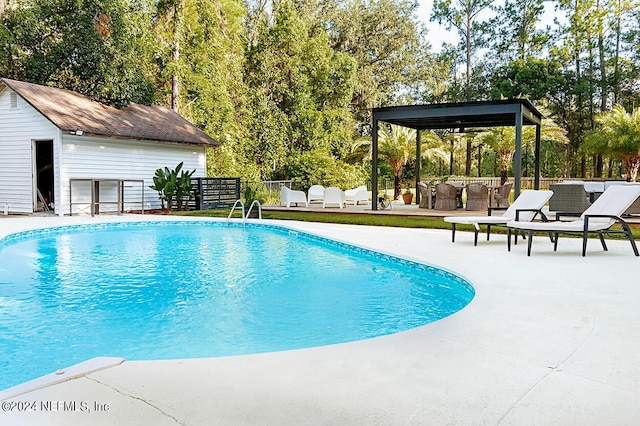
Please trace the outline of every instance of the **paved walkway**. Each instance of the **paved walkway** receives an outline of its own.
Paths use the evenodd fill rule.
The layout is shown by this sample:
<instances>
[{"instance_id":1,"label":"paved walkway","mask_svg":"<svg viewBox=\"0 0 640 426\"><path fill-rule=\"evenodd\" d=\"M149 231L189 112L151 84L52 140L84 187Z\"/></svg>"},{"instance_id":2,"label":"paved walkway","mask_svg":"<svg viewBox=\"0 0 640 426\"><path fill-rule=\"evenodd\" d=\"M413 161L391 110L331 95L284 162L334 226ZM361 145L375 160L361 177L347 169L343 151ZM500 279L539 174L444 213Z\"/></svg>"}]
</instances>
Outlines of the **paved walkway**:
<instances>
[{"instance_id":1,"label":"paved walkway","mask_svg":"<svg viewBox=\"0 0 640 426\"><path fill-rule=\"evenodd\" d=\"M476 297L465 309L443 320L402 333L350 343L260 355L173 361L129 361L68 381L17 396L9 401L85 401L91 412L0 412L0 424L121 425L240 425L244 424L297 425L636 425L640 419L640 308L640 286L636 277L640 259L634 257L627 241L610 241L608 252L603 252L596 240L590 241L587 257L580 257L580 240L561 238L557 254L545 237L534 240L532 257L527 257L524 243L507 253L503 234L474 246L472 233L458 232L456 244L450 242L450 231L288 222L280 224L454 270L475 285ZM102 220L139 220L137 216L84 218L16 218L0 220L0 236L12 230L72 223L92 223Z\"/></svg>"}]
</instances>

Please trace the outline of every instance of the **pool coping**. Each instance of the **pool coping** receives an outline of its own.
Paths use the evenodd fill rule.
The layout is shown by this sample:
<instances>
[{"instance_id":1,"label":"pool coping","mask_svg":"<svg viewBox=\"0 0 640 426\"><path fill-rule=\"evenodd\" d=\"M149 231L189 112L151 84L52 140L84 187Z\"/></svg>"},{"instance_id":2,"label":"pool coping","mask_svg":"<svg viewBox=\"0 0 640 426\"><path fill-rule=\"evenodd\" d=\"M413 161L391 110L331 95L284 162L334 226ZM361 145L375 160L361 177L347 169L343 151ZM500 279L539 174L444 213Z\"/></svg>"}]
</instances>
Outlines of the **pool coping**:
<instances>
[{"instance_id":1,"label":"pool coping","mask_svg":"<svg viewBox=\"0 0 640 426\"><path fill-rule=\"evenodd\" d=\"M34 379L4 390L0 391L0 401L10 399L24 394L55 385L105 369L121 365L125 360L124 358L114 357L96 357L70 366L57 371Z\"/></svg>"},{"instance_id":2,"label":"pool coping","mask_svg":"<svg viewBox=\"0 0 640 426\"><path fill-rule=\"evenodd\" d=\"M432 424L628 424L640 417L640 368L636 361L640 346L634 337L640 330L636 305L640 292L628 273L639 264L626 241L608 241L610 252L602 252L596 240L590 245L586 259L580 256L580 241L561 238L557 254L543 237L535 238L532 256L527 258L525 244L515 247L507 254L503 236L496 236L473 247L473 234L458 232L456 244L450 242L450 230L417 230L292 222L264 221L444 268L465 278L476 287L476 298L460 312L435 323L393 335L344 344L261 355L209 359L161 361L130 361L32 392L16 398L97 398L106 391L120 409L104 417L91 417L98 424L137 424L131 416L159 416L168 424L201 422L213 413L220 424L291 423L302 421L308 424L418 424L425 421ZM40 421L51 418L42 413L0 413L0 419ZM33 226L47 226L55 221L9 219L13 230ZM69 413L58 413L58 420L68 424L84 424L88 418ZM141 216L104 218L99 220L141 220ZM6 220L0 220L0 237L7 232ZM96 219L78 218L78 222L95 223Z\"/></svg>"}]
</instances>

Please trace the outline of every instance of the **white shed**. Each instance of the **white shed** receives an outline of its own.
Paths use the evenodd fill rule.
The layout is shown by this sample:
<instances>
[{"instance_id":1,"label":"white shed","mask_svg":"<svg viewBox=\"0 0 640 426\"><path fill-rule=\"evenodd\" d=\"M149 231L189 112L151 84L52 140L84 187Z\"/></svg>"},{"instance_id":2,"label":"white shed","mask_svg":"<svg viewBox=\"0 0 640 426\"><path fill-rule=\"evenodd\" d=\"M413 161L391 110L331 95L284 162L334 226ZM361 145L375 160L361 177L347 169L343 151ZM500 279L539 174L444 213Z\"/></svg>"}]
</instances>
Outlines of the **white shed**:
<instances>
[{"instance_id":1,"label":"white shed","mask_svg":"<svg viewBox=\"0 0 640 426\"><path fill-rule=\"evenodd\" d=\"M174 168L182 161L184 170L195 170L193 177L206 177L206 148L218 146L217 142L169 108L134 104L118 109L99 103L75 92L2 78L0 82L0 212L30 213L49 208L59 215L91 211L91 195L101 211L115 211L119 193L124 200L123 209L160 208L158 193L149 188L156 169L165 167Z\"/></svg>"}]
</instances>

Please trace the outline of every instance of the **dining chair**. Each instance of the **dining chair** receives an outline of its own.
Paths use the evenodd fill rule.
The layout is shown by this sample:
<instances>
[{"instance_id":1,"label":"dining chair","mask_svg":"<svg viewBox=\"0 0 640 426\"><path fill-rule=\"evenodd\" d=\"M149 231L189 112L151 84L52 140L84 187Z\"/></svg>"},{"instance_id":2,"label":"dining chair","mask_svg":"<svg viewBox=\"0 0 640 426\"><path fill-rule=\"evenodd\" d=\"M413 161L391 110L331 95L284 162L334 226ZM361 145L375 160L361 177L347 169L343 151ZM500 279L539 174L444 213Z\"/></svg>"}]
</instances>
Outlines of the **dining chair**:
<instances>
[{"instance_id":1,"label":"dining chair","mask_svg":"<svg viewBox=\"0 0 640 426\"><path fill-rule=\"evenodd\" d=\"M456 198L457 192L456 187L450 184L446 183L437 183L436 186L436 193L435 210L456 210L457 206L457 202Z\"/></svg>"},{"instance_id":2,"label":"dining chair","mask_svg":"<svg viewBox=\"0 0 640 426\"><path fill-rule=\"evenodd\" d=\"M478 211L482 210L487 211L488 209L488 189L486 185L481 183L471 183L466 186L467 199L466 200L466 210L471 211Z\"/></svg>"},{"instance_id":3,"label":"dining chair","mask_svg":"<svg viewBox=\"0 0 640 426\"><path fill-rule=\"evenodd\" d=\"M490 207L508 208L510 204L509 201L509 197L513 184L514 183L510 182L497 187L493 188L492 189L490 197Z\"/></svg>"}]
</instances>

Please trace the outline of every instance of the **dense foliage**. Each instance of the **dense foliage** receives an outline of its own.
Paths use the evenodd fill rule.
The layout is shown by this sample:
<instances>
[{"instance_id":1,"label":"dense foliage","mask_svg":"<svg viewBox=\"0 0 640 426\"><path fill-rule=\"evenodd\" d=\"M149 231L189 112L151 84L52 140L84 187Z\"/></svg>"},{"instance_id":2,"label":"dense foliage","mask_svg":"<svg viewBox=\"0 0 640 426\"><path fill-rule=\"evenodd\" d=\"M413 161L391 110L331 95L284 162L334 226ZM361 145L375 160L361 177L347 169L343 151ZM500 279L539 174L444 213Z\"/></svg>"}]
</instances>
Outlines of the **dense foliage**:
<instances>
[{"instance_id":1,"label":"dense foliage","mask_svg":"<svg viewBox=\"0 0 640 426\"><path fill-rule=\"evenodd\" d=\"M555 137L543 141L542 174L549 177L631 177L636 171L625 150L626 138L609 139L604 150L591 135L612 132L606 113L618 104L616 118L640 103L640 11L638 0L552 0L435 0L430 17L417 17L417 3L407 0L0 0L0 76L75 90L100 101L120 107L132 102L166 105L173 108L223 144L208 154L208 174L242 176L245 180L294 179L303 187L318 183L349 187L366 182L370 171L367 157L351 149L371 134L370 113L372 106L527 97L557 124ZM421 163L423 174L493 175L510 173L510 131L489 128L485 134L460 134L449 128L421 136L438 155ZM399 164L391 155L381 161L380 172L398 185L400 177L410 178L415 168L415 152L407 146ZM440 31L437 22L454 31L459 41L434 54L426 39L429 31ZM531 157L524 153L524 172L532 171Z\"/></svg>"}]
</instances>

